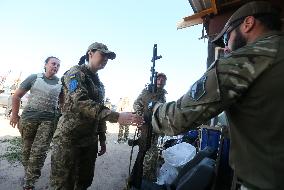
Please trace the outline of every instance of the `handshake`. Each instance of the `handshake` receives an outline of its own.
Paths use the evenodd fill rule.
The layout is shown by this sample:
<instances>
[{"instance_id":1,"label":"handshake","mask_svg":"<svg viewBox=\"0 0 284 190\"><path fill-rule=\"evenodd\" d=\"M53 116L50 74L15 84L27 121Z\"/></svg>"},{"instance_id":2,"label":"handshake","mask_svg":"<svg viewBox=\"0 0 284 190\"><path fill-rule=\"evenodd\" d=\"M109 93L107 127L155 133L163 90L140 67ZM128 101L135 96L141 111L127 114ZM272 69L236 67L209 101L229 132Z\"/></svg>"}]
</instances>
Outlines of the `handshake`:
<instances>
[{"instance_id":1,"label":"handshake","mask_svg":"<svg viewBox=\"0 0 284 190\"><path fill-rule=\"evenodd\" d=\"M128 125L141 126L144 122L144 121L143 117L136 114L132 112L123 112L119 113L118 121L117 122L121 125Z\"/></svg>"},{"instance_id":2,"label":"handshake","mask_svg":"<svg viewBox=\"0 0 284 190\"><path fill-rule=\"evenodd\" d=\"M144 115L145 116L140 116L135 113L131 112L123 112L119 113L118 123L122 125L132 125L140 127L141 126L145 123L151 123L152 113L153 109L157 102L150 102L148 105L148 111L142 115Z\"/></svg>"}]
</instances>

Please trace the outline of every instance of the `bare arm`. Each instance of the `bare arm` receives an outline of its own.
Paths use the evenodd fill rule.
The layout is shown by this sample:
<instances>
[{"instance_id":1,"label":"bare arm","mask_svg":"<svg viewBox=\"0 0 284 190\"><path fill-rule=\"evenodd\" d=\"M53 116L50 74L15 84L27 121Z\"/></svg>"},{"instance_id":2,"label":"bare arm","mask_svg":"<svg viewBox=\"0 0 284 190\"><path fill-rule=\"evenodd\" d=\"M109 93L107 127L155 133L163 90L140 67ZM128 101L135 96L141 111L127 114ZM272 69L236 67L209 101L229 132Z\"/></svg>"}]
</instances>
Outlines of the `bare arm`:
<instances>
[{"instance_id":1,"label":"bare arm","mask_svg":"<svg viewBox=\"0 0 284 190\"><path fill-rule=\"evenodd\" d=\"M19 111L21 99L21 98L28 92L24 89L19 88L19 90L18 88L13 96L12 101L12 114L10 120L10 125L14 128L18 123L20 117L19 116Z\"/></svg>"}]
</instances>

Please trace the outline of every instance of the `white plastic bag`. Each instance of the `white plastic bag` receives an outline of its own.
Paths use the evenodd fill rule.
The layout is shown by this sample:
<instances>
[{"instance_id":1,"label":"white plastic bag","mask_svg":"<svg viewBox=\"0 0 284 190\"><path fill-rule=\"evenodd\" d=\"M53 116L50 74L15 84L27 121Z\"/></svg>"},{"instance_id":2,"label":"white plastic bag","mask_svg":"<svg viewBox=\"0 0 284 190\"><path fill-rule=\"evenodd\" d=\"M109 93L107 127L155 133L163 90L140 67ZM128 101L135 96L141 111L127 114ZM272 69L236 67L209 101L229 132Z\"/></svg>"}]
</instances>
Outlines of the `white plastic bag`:
<instances>
[{"instance_id":1,"label":"white plastic bag","mask_svg":"<svg viewBox=\"0 0 284 190\"><path fill-rule=\"evenodd\" d=\"M163 157L166 163L174 167L182 167L196 155L196 148L190 144L183 142L184 143L177 144L173 146L168 148L162 152Z\"/></svg>"},{"instance_id":2,"label":"white plastic bag","mask_svg":"<svg viewBox=\"0 0 284 190\"><path fill-rule=\"evenodd\" d=\"M156 183L160 185L166 184L170 184L175 180L178 175L178 168L182 167L196 155L196 148L190 144L184 142L184 143L177 144L163 151L162 154L165 161L165 162L160 169L159 175L158 175Z\"/></svg>"}]
</instances>

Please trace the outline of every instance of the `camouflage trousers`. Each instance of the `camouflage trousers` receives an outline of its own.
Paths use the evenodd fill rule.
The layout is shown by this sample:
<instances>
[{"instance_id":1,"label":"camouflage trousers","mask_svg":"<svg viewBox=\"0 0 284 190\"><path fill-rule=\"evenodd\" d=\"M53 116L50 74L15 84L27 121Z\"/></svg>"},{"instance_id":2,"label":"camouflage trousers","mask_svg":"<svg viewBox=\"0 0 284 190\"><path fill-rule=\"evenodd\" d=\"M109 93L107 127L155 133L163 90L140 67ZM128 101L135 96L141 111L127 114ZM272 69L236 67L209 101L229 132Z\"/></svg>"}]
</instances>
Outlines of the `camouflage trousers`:
<instances>
[{"instance_id":1,"label":"camouflage trousers","mask_svg":"<svg viewBox=\"0 0 284 190\"><path fill-rule=\"evenodd\" d=\"M143 163L143 179L146 179L150 181L155 182L157 181L157 173L158 165L159 151L157 146L158 140L158 135L154 135L153 140L152 138L151 146L147 152L146 152Z\"/></svg>"},{"instance_id":2,"label":"camouflage trousers","mask_svg":"<svg viewBox=\"0 0 284 190\"><path fill-rule=\"evenodd\" d=\"M44 164L47 154L48 148L49 150L51 140L56 127L56 121L34 121L24 120L20 119L19 124L19 130L21 134L23 143L22 154L22 163L24 167L25 171L25 186L34 186L35 182L39 178L41 174L41 170Z\"/></svg>"},{"instance_id":3,"label":"camouflage trousers","mask_svg":"<svg viewBox=\"0 0 284 190\"><path fill-rule=\"evenodd\" d=\"M92 183L94 175L95 163L97 155L98 149L98 143L94 144L84 147L77 147L72 144L69 140L53 139L53 144L51 160L51 175L50 179L51 189L56 190L86 190Z\"/></svg>"},{"instance_id":4,"label":"camouflage trousers","mask_svg":"<svg viewBox=\"0 0 284 190\"><path fill-rule=\"evenodd\" d=\"M118 142L119 141L124 141L122 140L126 141L128 139L129 131L129 125L119 125ZM124 135L123 133L124 131Z\"/></svg>"}]
</instances>

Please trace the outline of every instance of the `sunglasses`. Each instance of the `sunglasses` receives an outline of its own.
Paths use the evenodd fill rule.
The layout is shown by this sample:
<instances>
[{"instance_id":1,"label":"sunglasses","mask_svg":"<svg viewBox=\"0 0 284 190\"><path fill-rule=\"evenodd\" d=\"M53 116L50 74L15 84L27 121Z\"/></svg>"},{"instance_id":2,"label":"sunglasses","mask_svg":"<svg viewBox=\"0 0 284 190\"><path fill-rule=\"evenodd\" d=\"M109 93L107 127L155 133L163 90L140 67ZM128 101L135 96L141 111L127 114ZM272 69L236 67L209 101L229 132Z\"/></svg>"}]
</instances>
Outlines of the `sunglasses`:
<instances>
[{"instance_id":1,"label":"sunglasses","mask_svg":"<svg viewBox=\"0 0 284 190\"><path fill-rule=\"evenodd\" d=\"M230 33L240 25L243 23L243 19L239 19L232 23L228 30L224 33L223 38L223 40L224 46L228 46L228 42L230 38Z\"/></svg>"},{"instance_id":2,"label":"sunglasses","mask_svg":"<svg viewBox=\"0 0 284 190\"><path fill-rule=\"evenodd\" d=\"M228 43L230 36L229 37L230 33L226 32L225 34L224 32L223 38L223 42L225 47L228 46Z\"/></svg>"}]
</instances>

